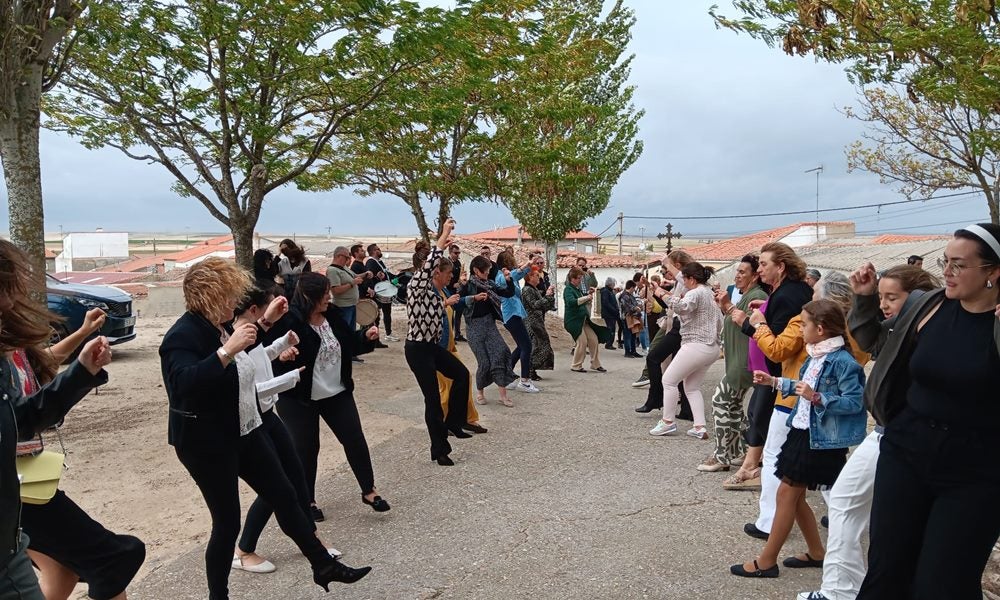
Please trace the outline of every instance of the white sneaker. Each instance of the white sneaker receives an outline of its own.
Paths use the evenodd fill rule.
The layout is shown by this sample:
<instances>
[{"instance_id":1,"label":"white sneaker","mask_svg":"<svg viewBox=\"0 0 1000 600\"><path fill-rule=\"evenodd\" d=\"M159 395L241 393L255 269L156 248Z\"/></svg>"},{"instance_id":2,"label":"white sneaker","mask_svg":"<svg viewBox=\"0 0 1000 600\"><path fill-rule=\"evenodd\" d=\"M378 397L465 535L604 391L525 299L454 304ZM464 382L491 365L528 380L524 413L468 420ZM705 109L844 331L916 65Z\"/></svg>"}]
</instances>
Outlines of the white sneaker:
<instances>
[{"instance_id":1,"label":"white sneaker","mask_svg":"<svg viewBox=\"0 0 1000 600\"><path fill-rule=\"evenodd\" d=\"M649 431L650 435L659 436L670 435L677 432L677 427L676 423L666 423L664 420L660 419L655 427Z\"/></svg>"},{"instance_id":2,"label":"white sneaker","mask_svg":"<svg viewBox=\"0 0 1000 600\"><path fill-rule=\"evenodd\" d=\"M252 573L263 574L275 572L276 568L275 565L269 561L265 560L261 563L256 565L244 565L240 556L238 555L234 555L231 567L232 569L241 570Z\"/></svg>"},{"instance_id":3,"label":"white sneaker","mask_svg":"<svg viewBox=\"0 0 1000 600\"><path fill-rule=\"evenodd\" d=\"M803 592L798 594L798 600L829 600L821 591L816 591L814 592Z\"/></svg>"},{"instance_id":4,"label":"white sneaker","mask_svg":"<svg viewBox=\"0 0 1000 600\"><path fill-rule=\"evenodd\" d=\"M385 337L386 340L392 342L399 342L399 338L393 335L389 334L388 333Z\"/></svg>"},{"instance_id":5,"label":"white sneaker","mask_svg":"<svg viewBox=\"0 0 1000 600\"><path fill-rule=\"evenodd\" d=\"M707 429L704 427L693 427L686 432L686 435L697 438L698 439L707 440L709 436Z\"/></svg>"},{"instance_id":6,"label":"white sneaker","mask_svg":"<svg viewBox=\"0 0 1000 600\"><path fill-rule=\"evenodd\" d=\"M532 393L539 393L541 390L534 385L534 384L530 382L521 381L516 385L516 389L521 392Z\"/></svg>"},{"instance_id":7,"label":"white sneaker","mask_svg":"<svg viewBox=\"0 0 1000 600\"><path fill-rule=\"evenodd\" d=\"M640 388L649 386L650 384L648 377L640 376L641 377L630 385L634 388Z\"/></svg>"}]
</instances>

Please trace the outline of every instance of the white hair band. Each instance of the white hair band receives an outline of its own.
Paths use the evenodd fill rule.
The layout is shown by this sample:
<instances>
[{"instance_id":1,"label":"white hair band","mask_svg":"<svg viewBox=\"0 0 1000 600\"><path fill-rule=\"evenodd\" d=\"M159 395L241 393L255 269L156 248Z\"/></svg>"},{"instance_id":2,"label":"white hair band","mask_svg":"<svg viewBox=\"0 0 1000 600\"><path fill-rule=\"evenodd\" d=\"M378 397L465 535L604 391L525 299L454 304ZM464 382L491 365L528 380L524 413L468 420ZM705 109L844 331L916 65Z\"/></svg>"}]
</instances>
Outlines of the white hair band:
<instances>
[{"instance_id":1,"label":"white hair band","mask_svg":"<svg viewBox=\"0 0 1000 600\"><path fill-rule=\"evenodd\" d=\"M965 227L965 230L972 233L984 241L994 252L1000 258L1000 243L989 231L977 224L973 224Z\"/></svg>"}]
</instances>

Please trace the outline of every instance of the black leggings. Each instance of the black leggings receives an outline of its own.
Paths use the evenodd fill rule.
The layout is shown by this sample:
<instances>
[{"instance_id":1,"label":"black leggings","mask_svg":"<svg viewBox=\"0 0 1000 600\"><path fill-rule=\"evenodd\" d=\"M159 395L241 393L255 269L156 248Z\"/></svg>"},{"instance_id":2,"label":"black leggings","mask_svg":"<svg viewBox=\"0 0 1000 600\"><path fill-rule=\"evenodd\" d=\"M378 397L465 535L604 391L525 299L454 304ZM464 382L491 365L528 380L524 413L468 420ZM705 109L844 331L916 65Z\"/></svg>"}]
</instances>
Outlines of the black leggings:
<instances>
[{"instance_id":1,"label":"black leggings","mask_svg":"<svg viewBox=\"0 0 1000 600\"><path fill-rule=\"evenodd\" d=\"M205 500L212 519L211 533L205 552L206 572L210 600L228 600L228 580L234 548L240 530L240 505L238 479L242 479L274 508L279 525L284 533L293 540L315 569L329 565L333 560L315 534L314 525L299 505L295 490L282 469L281 464L269 440L258 428L239 439L234 448L218 452L202 452L176 448L178 458L197 484Z\"/></svg>"},{"instance_id":2,"label":"black leggings","mask_svg":"<svg viewBox=\"0 0 1000 600\"><path fill-rule=\"evenodd\" d=\"M681 344L680 327L679 321L675 319L672 329L663 334L657 343L651 343L649 350L645 358L646 366L650 383L647 396L646 405L653 408L659 408L663 406L664 389L662 383L662 377L663 373L661 363L678 352Z\"/></svg>"},{"instance_id":3,"label":"black leggings","mask_svg":"<svg viewBox=\"0 0 1000 600\"><path fill-rule=\"evenodd\" d=\"M392 303L384 303L378 300L379 307L381 312L379 321L375 324L378 325L380 320L386 335L392 335L392 318L391 313L392 307Z\"/></svg>"},{"instance_id":4,"label":"black leggings","mask_svg":"<svg viewBox=\"0 0 1000 600\"><path fill-rule=\"evenodd\" d=\"M262 424L259 428L269 440L287 477L294 487L299 504L313 525L314 533L316 529L309 509L311 498L304 470L289 432L273 408L262 415ZM258 495L248 510L238 547L243 552L252 553L256 551L258 541L267 523L273 514L273 510L266 500Z\"/></svg>"},{"instance_id":5,"label":"black leggings","mask_svg":"<svg viewBox=\"0 0 1000 600\"><path fill-rule=\"evenodd\" d=\"M982 575L1000 531L1000 511L995 510L1000 488L995 463L996 451L995 430L975 430L965 425L951 427L904 410L890 425L880 444L881 450L876 471L870 529L869 568L857 600L928 600L932 599L979 600L983 597L981 586Z\"/></svg>"},{"instance_id":6,"label":"black leggings","mask_svg":"<svg viewBox=\"0 0 1000 600\"><path fill-rule=\"evenodd\" d=\"M281 398L278 403L279 414L293 440L300 461L304 469L309 503L314 502L320 445L319 424L321 416L343 447L347 459L363 494L371 492L375 487L373 469L369 450L352 392L344 391L335 396L315 401L300 401L294 398Z\"/></svg>"},{"instance_id":7,"label":"black leggings","mask_svg":"<svg viewBox=\"0 0 1000 600\"><path fill-rule=\"evenodd\" d=\"M29 549L45 554L70 570L88 584L88 596L96 600L107 600L123 593L145 560L145 546L138 538L128 535L116 535L92 518L59 489L55 495L49 502L41 505L23 504L21 511L21 523L23 530L30 538Z\"/></svg>"},{"instance_id":8,"label":"black leggings","mask_svg":"<svg viewBox=\"0 0 1000 600\"><path fill-rule=\"evenodd\" d=\"M459 359L436 343L411 341L405 343L404 352L407 363L417 381L424 398L425 410L425 421L431 441L431 460L448 455L452 450L447 438L449 429L458 429L467 423L467 402L469 394L470 376L469 371ZM449 409L446 421L442 409L437 377L438 372L452 381L448 402ZM530 368L530 356L527 361Z\"/></svg>"},{"instance_id":9,"label":"black leggings","mask_svg":"<svg viewBox=\"0 0 1000 600\"><path fill-rule=\"evenodd\" d=\"M521 317L517 316L512 316L504 325L515 341L516 347L512 353L511 367L512 371L519 361L521 362L521 378L526 379L530 376L531 368L531 355L532 349L531 340L527 330Z\"/></svg>"}]
</instances>

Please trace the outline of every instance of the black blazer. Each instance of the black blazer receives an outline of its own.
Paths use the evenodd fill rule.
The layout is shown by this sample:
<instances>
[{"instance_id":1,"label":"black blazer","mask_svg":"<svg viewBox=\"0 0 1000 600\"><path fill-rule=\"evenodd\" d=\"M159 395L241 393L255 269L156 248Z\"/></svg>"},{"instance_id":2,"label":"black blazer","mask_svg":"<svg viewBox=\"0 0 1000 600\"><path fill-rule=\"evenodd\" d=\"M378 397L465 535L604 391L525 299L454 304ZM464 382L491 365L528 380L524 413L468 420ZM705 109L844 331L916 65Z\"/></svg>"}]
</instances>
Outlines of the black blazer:
<instances>
[{"instance_id":1,"label":"black blazer","mask_svg":"<svg viewBox=\"0 0 1000 600\"><path fill-rule=\"evenodd\" d=\"M295 361L289 362L274 361L274 370L277 375L305 366L305 370L301 374L299 383L293 388L279 395L279 399L291 398L303 402L311 402L313 372L321 341L319 336L310 325L308 317L294 306L266 334L269 343L291 330L295 331L300 341L297 346L298 355ZM375 347L375 342L366 339L364 330L351 332L332 303L325 314L327 321L342 348L341 379L346 391L353 393L352 362L351 357L371 352Z\"/></svg>"},{"instance_id":2,"label":"black blazer","mask_svg":"<svg viewBox=\"0 0 1000 600\"><path fill-rule=\"evenodd\" d=\"M232 360L224 367L216 351L222 346L219 330L201 315L187 311L167 332L159 348L162 375L169 401L168 442L178 448L207 451L220 451L234 448L239 438L239 388L237 368Z\"/></svg>"}]
</instances>

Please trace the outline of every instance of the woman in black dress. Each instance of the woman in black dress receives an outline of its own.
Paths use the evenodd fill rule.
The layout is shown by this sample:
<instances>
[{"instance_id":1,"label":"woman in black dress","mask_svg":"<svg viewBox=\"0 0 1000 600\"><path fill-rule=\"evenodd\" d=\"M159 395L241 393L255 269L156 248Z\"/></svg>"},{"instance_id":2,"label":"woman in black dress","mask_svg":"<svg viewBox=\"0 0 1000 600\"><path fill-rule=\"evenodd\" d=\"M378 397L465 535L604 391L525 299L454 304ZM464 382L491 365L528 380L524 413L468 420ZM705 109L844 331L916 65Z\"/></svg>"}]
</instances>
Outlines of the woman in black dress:
<instances>
[{"instance_id":1,"label":"woman in black dress","mask_svg":"<svg viewBox=\"0 0 1000 600\"><path fill-rule=\"evenodd\" d=\"M513 296L513 284L501 289L488 277L492 266L488 259L481 255L474 258L470 263L470 275L465 298L467 305L467 337L469 346L477 360L476 385L477 394L476 399L477 404L486 404L485 388L492 384L497 384L501 404L508 407L514 407L507 393L507 386L516 381L517 377L511 366L511 352L497 328L496 321L502 319L501 298Z\"/></svg>"},{"instance_id":2,"label":"woman in black dress","mask_svg":"<svg viewBox=\"0 0 1000 600\"><path fill-rule=\"evenodd\" d=\"M545 317L547 312L556 310L554 295L554 288L550 286L544 290L540 290L541 276L540 271L533 267L525 277L527 285L522 288L522 299L527 315L525 322L529 334L531 338L531 370L530 375L532 380L540 380L537 370L554 370L554 354L545 324Z\"/></svg>"},{"instance_id":3,"label":"woman in black dress","mask_svg":"<svg viewBox=\"0 0 1000 600\"><path fill-rule=\"evenodd\" d=\"M227 336L222 324L233 319L233 311L251 284L249 275L231 262L218 258L208 258L190 269L184 277L183 288L187 310L165 335L159 349L163 379L169 402L168 441L202 492L212 518L212 528L205 556L210 600L229 599L228 583L232 554L240 528L240 509L238 479L243 479L274 508L281 530L292 539L311 563L314 582L326 589L331 581L355 582L368 573L371 568L353 569L335 560L315 535L312 524L298 504L294 487L285 474L272 447L266 443L259 427L241 436L241 427L258 407L241 406L240 375L234 361L235 355L255 344L259 327L268 327L268 323L242 325Z\"/></svg>"}]
</instances>

